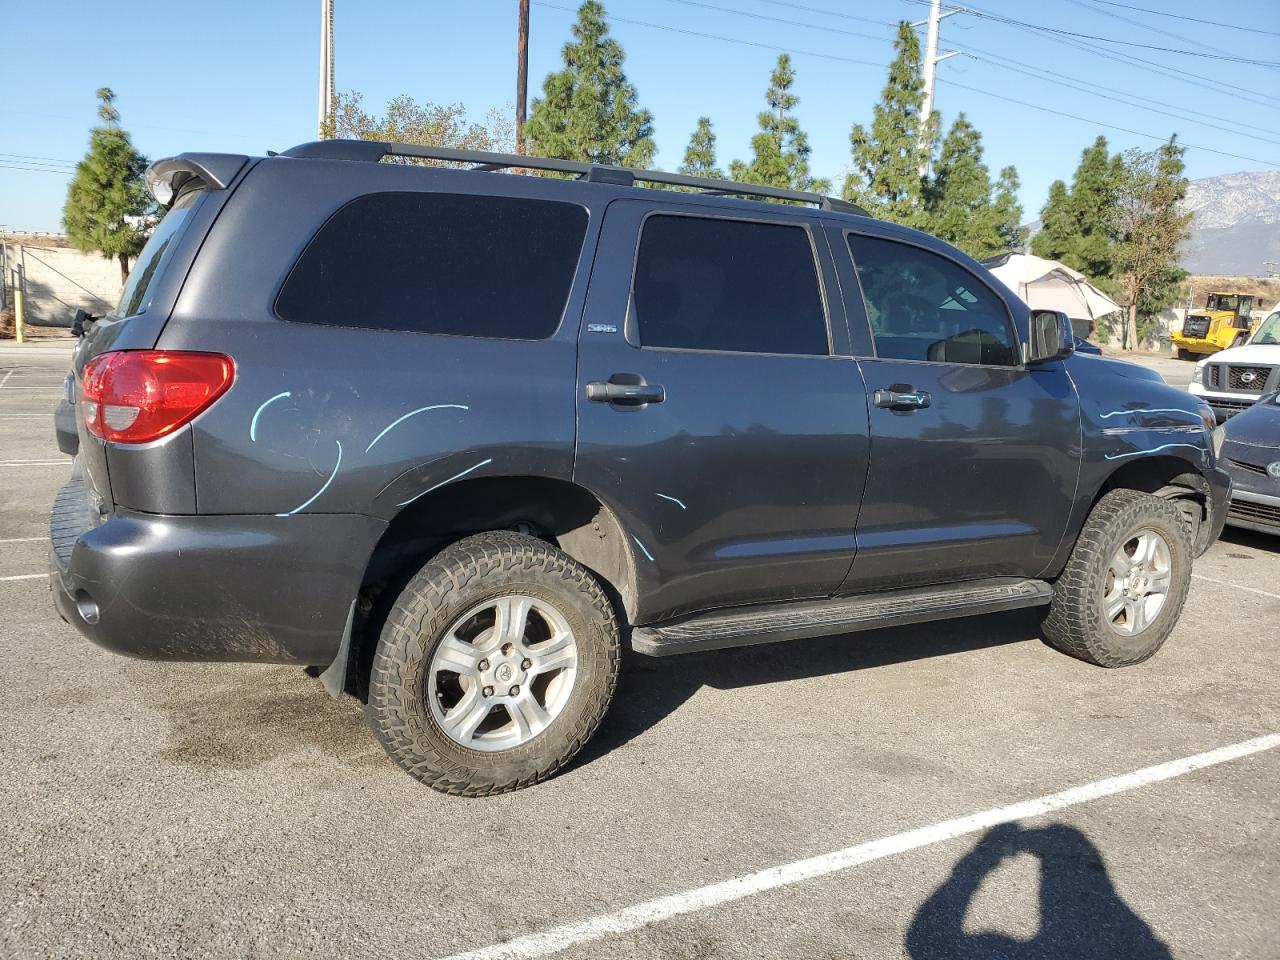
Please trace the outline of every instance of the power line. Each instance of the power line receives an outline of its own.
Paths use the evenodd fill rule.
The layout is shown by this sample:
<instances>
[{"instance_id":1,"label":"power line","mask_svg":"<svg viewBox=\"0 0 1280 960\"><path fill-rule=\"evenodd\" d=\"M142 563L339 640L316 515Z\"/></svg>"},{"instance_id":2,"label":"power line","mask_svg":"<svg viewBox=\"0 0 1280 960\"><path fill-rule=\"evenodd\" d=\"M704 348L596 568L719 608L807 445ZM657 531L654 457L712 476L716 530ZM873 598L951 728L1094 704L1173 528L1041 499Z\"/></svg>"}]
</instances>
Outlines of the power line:
<instances>
[{"instance_id":1,"label":"power line","mask_svg":"<svg viewBox=\"0 0 1280 960\"><path fill-rule=\"evenodd\" d=\"M844 19L852 21L869 23L878 25L896 27L899 21L882 20L854 15L839 11L781 0L760 0L760 2L767 3L775 6L801 10L807 12Z\"/></svg>"},{"instance_id":2,"label":"power line","mask_svg":"<svg viewBox=\"0 0 1280 960\"><path fill-rule=\"evenodd\" d=\"M1118 91L1113 94L1096 92L1068 78L1051 81L1063 86L1081 91L1089 95L1156 113L1186 122L1230 133L1239 133L1239 129L1225 126L1204 120L1198 120L1184 115L1137 102L1146 98L1129 99ZM1015 61L1003 62L998 59L990 59L965 51L961 51L970 59L1027 76L1035 76L1033 71L1059 78L1064 76L1046 71L1040 71L1036 68L1024 69L1010 65ZM1254 135L1253 139L1280 146L1280 140L1271 139ZM1158 101L1148 101L1149 105Z\"/></svg>"},{"instance_id":3,"label":"power line","mask_svg":"<svg viewBox=\"0 0 1280 960\"><path fill-rule=\"evenodd\" d=\"M825 25L749 12L705 2L701 0L666 0L666 2L711 10L741 17L817 30L826 33L832 33L884 42L886 36L837 28Z\"/></svg>"},{"instance_id":4,"label":"power line","mask_svg":"<svg viewBox=\"0 0 1280 960\"><path fill-rule=\"evenodd\" d=\"M1100 4L1128 9L1165 17L1207 25L1265 35L1280 36L1280 31L1263 30L1252 26L1240 25L1182 15L1160 10L1108 0L1091 0L1091 2Z\"/></svg>"},{"instance_id":5,"label":"power line","mask_svg":"<svg viewBox=\"0 0 1280 960\"><path fill-rule=\"evenodd\" d=\"M39 172L64 175L62 176L73 176L74 171L52 169L46 168L11 165L0 162L0 169L12 170L30 172Z\"/></svg>"},{"instance_id":6,"label":"power line","mask_svg":"<svg viewBox=\"0 0 1280 960\"><path fill-rule=\"evenodd\" d=\"M970 13L981 18L1029 28L1037 31L1143 49L1262 67L1274 70L1280 69L1280 67L1270 61L1148 44L1077 32L1019 20L992 13L980 12L975 9L969 9Z\"/></svg>"},{"instance_id":7,"label":"power line","mask_svg":"<svg viewBox=\"0 0 1280 960\"><path fill-rule=\"evenodd\" d=\"M1121 14L1106 10L1100 10L1095 7L1091 7L1082 0L1067 0L1067 2L1077 7L1115 19L1132 26L1188 43L1222 54L1228 53L1221 48L1200 41Z\"/></svg>"},{"instance_id":8,"label":"power line","mask_svg":"<svg viewBox=\"0 0 1280 960\"><path fill-rule=\"evenodd\" d=\"M676 27L669 25L609 15L609 21L630 24L705 39L709 39L783 53L791 53L839 62L882 68L886 68L887 64L814 51L804 50L789 46L785 47ZM532 0L538 6L576 14L578 9L540 0Z\"/></svg>"},{"instance_id":9,"label":"power line","mask_svg":"<svg viewBox=\"0 0 1280 960\"><path fill-rule=\"evenodd\" d=\"M1280 111L1280 106L1254 96L1255 90L1222 81L1216 78L1187 71L1171 69L1163 64L1136 56L1120 56L1118 52L1067 37L1041 34L1033 28L1010 22L1006 24L1057 43L1130 67L1142 64L1148 71L1218 95L1229 95L1238 100L1244 100L1273 111ZM971 5L966 7L953 6L949 9L961 12L989 13L980 7ZM910 3L928 5L931 0L903 0Z\"/></svg>"},{"instance_id":10,"label":"power line","mask_svg":"<svg viewBox=\"0 0 1280 960\"><path fill-rule=\"evenodd\" d=\"M1062 111L1010 97L1006 94L975 87L952 80L948 80L949 85L995 98L1009 103L1013 103L1042 112L1080 121L1161 142L1168 142L1168 138ZM1232 153L1179 140L1180 146L1272 167L1280 168L1278 163L1257 158Z\"/></svg>"},{"instance_id":11,"label":"power line","mask_svg":"<svg viewBox=\"0 0 1280 960\"><path fill-rule=\"evenodd\" d=\"M59 158L53 158L3 153L0 153L0 158L16 159L34 161L46 161L52 163L75 166L78 161L66 160Z\"/></svg>"},{"instance_id":12,"label":"power line","mask_svg":"<svg viewBox=\"0 0 1280 960\"><path fill-rule=\"evenodd\" d=\"M982 56L974 57L973 53L996 59L995 66L1013 65L1069 83L1078 84L1100 90L1108 96L1114 94L1138 101L1214 120L1223 120L1221 113L1209 113L1151 98L1053 71L1037 65L1011 59L1003 54L981 49L964 43L960 52L973 59L988 63ZM1260 132L1280 137L1280 131L1259 127L1252 127ZM1221 128L1237 134L1240 128L1238 124L1236 127ZM1215 126L1211 122L1206 126ZM1193 120L1189 122L1201 122Z\"/></svg>"}]
</instances>

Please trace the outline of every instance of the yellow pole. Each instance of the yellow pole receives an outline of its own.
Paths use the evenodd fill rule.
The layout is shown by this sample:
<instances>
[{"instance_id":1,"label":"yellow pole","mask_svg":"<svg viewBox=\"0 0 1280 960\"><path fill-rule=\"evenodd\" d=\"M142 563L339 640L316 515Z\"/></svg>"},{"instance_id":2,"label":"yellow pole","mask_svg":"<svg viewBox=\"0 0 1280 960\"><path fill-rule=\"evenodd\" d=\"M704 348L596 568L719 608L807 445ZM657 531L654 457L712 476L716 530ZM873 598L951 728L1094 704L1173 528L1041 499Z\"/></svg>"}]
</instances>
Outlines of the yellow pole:
<instances>
[{"instance_id":1,"label":"yellow pole","mask_svg":"<svg viewBox=\"0 0 1280 960\"><path fill-rule=\"evenodd\" d=\"M21 345L24 341L24 272L20 266L16 269L17 281L14 287L15 327L16 342Z\"/></svg>"}]
</instances>

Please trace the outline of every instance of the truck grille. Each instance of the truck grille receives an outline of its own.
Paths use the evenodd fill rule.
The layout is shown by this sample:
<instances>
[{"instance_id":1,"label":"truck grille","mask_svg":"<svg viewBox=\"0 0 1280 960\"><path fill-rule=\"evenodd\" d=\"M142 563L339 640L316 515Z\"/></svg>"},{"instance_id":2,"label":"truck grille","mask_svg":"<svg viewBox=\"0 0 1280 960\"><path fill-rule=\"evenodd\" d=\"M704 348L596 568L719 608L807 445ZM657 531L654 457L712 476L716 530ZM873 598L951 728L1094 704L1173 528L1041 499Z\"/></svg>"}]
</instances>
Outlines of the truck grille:
<instances>
[{"instance_id":1,"label":"truck grille","mask_svg":"<svg viewBox=\"0 0 1280 960\"><path fill-rule=\"evenodd\" d=\"M1255 401L1230 399L1215 397L1207 398L1217 417L1218 422L1221 423L1233 416L1253 406Z\"/></svg>"},{"instance_id":2,"label":"truck grille","mask_svg":"<svg viewBox=\"0 0 1280 960\"><path fill-rule=\"evenodd\" d=\"M1212 387L1221 388L1221 367L1215 364L1207 365L1206 374L1207 385Z\"/></svg>"},{"instance_id":3,"label":"truck grille","mask_svg":"<svg viewBox=\"0 0 1280 960\"><path fill-rule=\"evenodd\" d=\"M1227 366L1227 389L1243 392L1251 392L1262 393L1267 383L1272 368L1265 366L1233 366Z\"/></svg>"},{"instance_id":4,"label":"truck grille","mask_svg":"<svg viewBox=\"0 0 1280 960\"><path fill-rule=\"evenodd\" d=\"M1228 517L1256 524L1261 524L1280 528L1280 507L1240 500L1231 500L1228 511Z\"/></svg>"},{"instance_id":5,"label":"truck grille","mask_svg":"<svg viewBox=\"0 0 1280 960\"><path fill-rule=\"evenodd\" d=\"M1207 317L1190 316L1185 319L1182 330L1183 337L1192 338L1202 338L1207 335L1210 323L1210 319Z\"/></svg>"},{"instance_id":6,"label":"truck grille","mask_svg":"<svg viewBox=\"0 0 1280 960\"><path fill-rule=\"evenodd\" d=\"M1228 458L1230 463L1241 469L1261 475L1266 476L1267 472L1266 467L1257 465L1247 462L1234 459Z\"/></svg>"}]
</instances>

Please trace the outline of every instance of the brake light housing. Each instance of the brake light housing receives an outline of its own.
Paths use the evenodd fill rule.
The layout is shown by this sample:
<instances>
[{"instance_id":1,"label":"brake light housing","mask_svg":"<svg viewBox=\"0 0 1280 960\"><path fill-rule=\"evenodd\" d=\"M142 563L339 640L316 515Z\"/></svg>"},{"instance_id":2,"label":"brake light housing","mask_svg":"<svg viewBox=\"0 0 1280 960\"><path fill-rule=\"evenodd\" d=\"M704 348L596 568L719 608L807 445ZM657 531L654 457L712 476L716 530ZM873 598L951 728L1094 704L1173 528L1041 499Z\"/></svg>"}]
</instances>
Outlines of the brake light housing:
<instances>
[{"instance_id":1,"label":"brake light housing","mask_svg":"<svg viewBox=\"0 0 1280 960\"><path fill-rule=\"evenodd\" d=\"M85 424L91 434L107 441L130 444L146 443L166 436L192 420L211 405L232 386L235 376L235 364L231 357L217 353L157 350L124 350L103 353L87 363L83 370L80 403Z\"/></svg>"}]
</instances>

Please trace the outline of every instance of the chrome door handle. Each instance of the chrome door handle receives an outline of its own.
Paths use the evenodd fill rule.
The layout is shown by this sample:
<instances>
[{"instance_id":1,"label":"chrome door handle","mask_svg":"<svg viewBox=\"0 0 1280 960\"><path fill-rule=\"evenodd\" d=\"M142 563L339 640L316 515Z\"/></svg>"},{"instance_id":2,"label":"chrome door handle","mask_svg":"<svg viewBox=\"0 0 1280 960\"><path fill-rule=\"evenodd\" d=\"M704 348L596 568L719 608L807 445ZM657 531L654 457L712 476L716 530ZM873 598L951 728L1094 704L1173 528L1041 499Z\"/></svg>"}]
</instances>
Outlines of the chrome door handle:
<instances>
[{"instance_id":1,"label":"chrome door handle","mask_svg":"<svg viewBox=\"0 0 1280 960\"><path fill-rule=\"evenodd\" d=\"M929 393L925 391L912 388L902 389L897 389L898 385L893 387L878 389L873 396L873 402L877 407L895 410L912 410L930 407L931 399Z\"/></svg>"}]
</instances>

